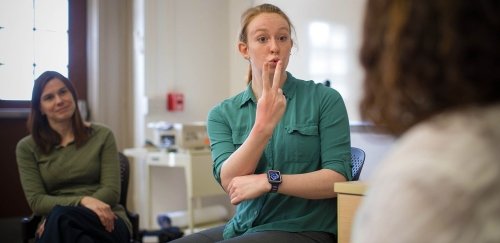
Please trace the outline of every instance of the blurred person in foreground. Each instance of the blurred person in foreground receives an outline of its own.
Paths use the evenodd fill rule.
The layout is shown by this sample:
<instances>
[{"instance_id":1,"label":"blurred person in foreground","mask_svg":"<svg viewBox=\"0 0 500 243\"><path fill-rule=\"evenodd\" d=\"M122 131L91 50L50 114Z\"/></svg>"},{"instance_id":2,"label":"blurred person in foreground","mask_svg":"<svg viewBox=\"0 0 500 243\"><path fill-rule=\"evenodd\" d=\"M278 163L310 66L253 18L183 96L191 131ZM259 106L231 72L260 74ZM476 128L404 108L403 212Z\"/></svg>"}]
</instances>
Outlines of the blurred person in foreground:
<instances>
[{"instance_id":1,"label":"blurred person in foreground","mask_svg":"<svg viewBox=\"0 0 500 243\"><path fill-rule=\"evenodd\" d=\"M465 243L500 242L500 18L500 1L494 0L368 0L364 26L364 38L360 55L362 64L366 73L361 110L364 119L374 122L377 127L398 137L397 142L369 180L369 188L357 214L351 240L356 243L401 243L416 242Z\"/></svg>"}]
</instances>

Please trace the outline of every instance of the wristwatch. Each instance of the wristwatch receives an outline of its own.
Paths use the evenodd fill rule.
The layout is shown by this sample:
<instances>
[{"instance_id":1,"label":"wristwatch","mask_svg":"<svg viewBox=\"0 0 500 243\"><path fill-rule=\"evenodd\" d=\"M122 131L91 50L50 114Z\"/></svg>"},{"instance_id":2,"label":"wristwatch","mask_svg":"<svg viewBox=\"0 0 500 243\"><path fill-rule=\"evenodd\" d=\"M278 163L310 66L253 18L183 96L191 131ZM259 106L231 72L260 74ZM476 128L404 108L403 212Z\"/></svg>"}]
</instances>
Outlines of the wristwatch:
<instances>
[{"instance_id":1,"label":"wristwatch","mask_svg":"<svg viewBox=\"0 0 500 243\"><path fill-rule=\"evenodd\" d=\"M282 183L282 178L279 170L269 170L267 173L268 180L271 185L271 189L270 192L273 193L277 192L278 190L279 185Z\"/></svg>"}]
</instances>

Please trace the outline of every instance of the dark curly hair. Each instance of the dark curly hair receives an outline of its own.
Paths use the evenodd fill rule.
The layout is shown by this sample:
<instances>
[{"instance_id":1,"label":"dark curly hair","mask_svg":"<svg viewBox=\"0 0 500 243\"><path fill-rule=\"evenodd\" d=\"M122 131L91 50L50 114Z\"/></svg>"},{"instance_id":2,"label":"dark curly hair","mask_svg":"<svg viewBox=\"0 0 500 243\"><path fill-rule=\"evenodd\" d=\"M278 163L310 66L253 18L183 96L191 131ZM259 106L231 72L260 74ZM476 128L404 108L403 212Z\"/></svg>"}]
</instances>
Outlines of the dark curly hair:
<instances>
[{"instance_id":1,"label":"dark curly hair","mask_svg":"<svg viewBox=\"0 0 500 243\"><path fill-rule=\"evenodd\" d=\"M395 135L400 135L414 125L441 112L472 106L484 106L500 102L500 1L496 0L369 0L366 8L363 37L360 59L365 72L364 93L360 108L363 119L371 121L383 130Z\"/></svg>"}]
</instances>

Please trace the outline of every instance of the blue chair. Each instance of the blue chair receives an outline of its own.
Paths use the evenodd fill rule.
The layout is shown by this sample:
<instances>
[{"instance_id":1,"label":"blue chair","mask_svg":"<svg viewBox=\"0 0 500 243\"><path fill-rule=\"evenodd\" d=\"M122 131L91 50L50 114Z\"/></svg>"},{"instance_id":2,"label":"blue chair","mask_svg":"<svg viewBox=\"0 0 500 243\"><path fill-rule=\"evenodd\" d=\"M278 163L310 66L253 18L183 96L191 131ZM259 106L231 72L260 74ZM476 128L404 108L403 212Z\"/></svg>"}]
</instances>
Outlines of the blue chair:
<instances>
[{"instance_id":1,"label":"blue chair","mask_svg":"<svg viewBox=\"0 0 500 243\"><path fill-rule=\"evenodd\" d=\"M351 152L352 172L352 179L353 181L357 181L358 180L362 170L365 159L365 153L362 149L354 147L351 147Z\"/></svg>"}]
</instances>

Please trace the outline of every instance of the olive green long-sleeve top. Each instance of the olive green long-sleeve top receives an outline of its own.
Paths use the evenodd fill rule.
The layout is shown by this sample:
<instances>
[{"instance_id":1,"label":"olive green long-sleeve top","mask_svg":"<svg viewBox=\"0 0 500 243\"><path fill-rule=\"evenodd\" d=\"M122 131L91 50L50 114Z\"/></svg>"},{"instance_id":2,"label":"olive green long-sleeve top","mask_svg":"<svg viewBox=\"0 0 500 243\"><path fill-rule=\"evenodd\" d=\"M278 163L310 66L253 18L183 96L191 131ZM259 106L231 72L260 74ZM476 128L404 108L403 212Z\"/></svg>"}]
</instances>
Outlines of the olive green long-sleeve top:
<instances>
[{"instance_id":1,"label":"olive green long-sleeve top","mask_svg":"<svg viewBox=\"0 0 500 243\"><path fill-rule=\"evenodd\" d=\"M16 152L18 167L22 186L29 205L34 214L45 216L50 212L55 205L70 206L78 206L83 196L90 196L98 199L109 205L117 216L124 220L130 232L131 225L122 206L118 204L120 196L120 172L117 148L114 136L110 129L101 125L91 124L92 132L88 141L78 149L73 142L64 147L57 146L48 154L43 154L37 147L31 135L21 139L17 145Z\"/></svg>"}]
</instances>

